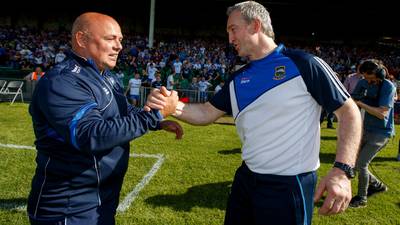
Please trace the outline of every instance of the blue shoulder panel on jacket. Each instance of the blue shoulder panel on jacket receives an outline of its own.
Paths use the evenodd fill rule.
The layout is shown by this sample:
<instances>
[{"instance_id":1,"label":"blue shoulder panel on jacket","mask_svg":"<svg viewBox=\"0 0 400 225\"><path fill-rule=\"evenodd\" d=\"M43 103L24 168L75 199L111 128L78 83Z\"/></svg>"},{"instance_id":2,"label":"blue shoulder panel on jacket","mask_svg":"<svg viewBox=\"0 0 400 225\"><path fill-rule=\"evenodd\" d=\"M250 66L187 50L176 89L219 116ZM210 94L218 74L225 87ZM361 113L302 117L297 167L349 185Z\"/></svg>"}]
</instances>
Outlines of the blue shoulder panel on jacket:
<instances>
[{"instance_id":1,"label":"blue shoulder panel on jacket","mask_svg":"<svg viewBox=\"0 0 400 225\"><path fill-rule=\"evenodd\" d=\"M274 88L300 75L300 74L296 66L291 59L281 54L284 45L279 45L272 53L265 57L251 62L245 70L244 70L234 78L234 85L238 106L239 111L241 111L247 106L253 102L265 93Z\"/></svg>"},{"instance_id":2,"label":"blue shoulder panel on jacket","mask_svg":"<svg viewBox=\"0 0 400 225\"><path fill-rule=\"evenodd\" d=\"M80 149L78 143L77 144L76 131L76 127L79 121L87 111L97 106L97 103L92 102L94 103L89 103L81 107L81 108L76 114L72 120L69 127L70 129L70 135L72 144L76 149Z\"/></svg>"}]
</instances>

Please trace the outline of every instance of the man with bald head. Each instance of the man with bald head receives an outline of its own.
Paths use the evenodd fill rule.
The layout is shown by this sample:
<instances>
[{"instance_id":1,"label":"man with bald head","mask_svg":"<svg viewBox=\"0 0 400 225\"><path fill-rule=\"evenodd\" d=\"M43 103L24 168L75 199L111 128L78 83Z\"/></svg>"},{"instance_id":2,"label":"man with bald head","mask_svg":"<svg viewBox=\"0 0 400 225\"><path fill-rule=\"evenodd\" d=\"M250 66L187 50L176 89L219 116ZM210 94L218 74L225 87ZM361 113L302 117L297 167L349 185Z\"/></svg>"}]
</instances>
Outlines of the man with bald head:
<instances>
[{"instance_id":1,"label":"man with bald head","mask_svg":"<svg viewBox=\"0 0 400 225\"><path fill-rule=\"evenodd\" d=\"M114 19L106 15L97 13L84 13L75 20L72 29L72 47L75 53L80 56L87 59L92 58L97 67L100 72L112 68L116 65L118 54L121 51L122 47L121 43L123 38L120 27Z\"/></svg>"},{"instance_id":2,"label":"man with bald head","mask_svg":"<svg viewBox=\"0 0 400 225\"><path fill-rule=\"evenodd\" d=\"M161 113L155 110L135 108L128 103L123 91L123 87L117 78L111 74L109 70L115 67L119 53L122 48L121 42L123 38L120 27L114 19L104 14L91 12L82 14L75 20L72 30L72 51L68 52L66 59L47 72L45 77L40 80L34 93L29 109L32 119L36 139L35 143L37 151L36 163L37 167L32 182L32 187L28 201L28 213L31 224L83 224L87 225L96 224L110 225L115 224L114 218L118 204L119 196L124 176L128 167L129 155L129 142L151 130L163 129L175 133L177 139L182 137L182 129L178 123L162 119L170 112ZM168 104L175 109L178 98L176 92L172 92L173 98Z\"/></svg>"}]
</instances>

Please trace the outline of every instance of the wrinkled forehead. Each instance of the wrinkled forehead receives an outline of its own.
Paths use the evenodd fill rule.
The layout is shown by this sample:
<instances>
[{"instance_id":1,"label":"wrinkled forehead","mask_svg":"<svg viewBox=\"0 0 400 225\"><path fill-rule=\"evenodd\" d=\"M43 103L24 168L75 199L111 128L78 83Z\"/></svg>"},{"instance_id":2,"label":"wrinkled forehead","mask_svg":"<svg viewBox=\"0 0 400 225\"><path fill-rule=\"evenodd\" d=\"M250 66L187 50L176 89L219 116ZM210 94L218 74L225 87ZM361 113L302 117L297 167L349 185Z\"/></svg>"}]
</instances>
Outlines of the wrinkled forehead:
<instances>
[{"instance_id":1,"label":"wrinkled forehead","mask_svg":"<svg viewBox=\"0 0 400 225\"><path fill-rule=\"evenodd\" d=\"M119 25L115 20L108 18L99 18L92 23L88 30L91 34L100 35L100 36L107 35L111 35L115 36L122 37L122 34L121 29Z\"/></svg>"},{"instance_id":2,"label":"wrinkled forehead","mask_svg":"<svg viewBox=\"0 0 400 225\"><path fill-rule=\"evenodd\" d=\"M239 10L234 10L229 16L227 22L227 29L229 29L233 27L234 26L239 26L247 24L243 17Z\"/></svg>"}]
</instances>

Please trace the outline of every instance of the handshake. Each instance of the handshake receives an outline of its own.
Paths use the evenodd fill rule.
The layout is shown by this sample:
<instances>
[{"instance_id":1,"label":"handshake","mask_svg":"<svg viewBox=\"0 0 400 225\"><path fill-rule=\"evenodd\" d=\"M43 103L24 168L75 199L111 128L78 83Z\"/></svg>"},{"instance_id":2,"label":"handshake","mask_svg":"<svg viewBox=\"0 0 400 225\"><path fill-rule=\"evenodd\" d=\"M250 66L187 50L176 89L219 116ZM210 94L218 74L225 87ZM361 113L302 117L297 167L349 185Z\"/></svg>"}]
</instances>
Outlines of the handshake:
<instances>
[{"instance_id":1,"label":"handshake","mask_svg":"<svg viewBox=\"0 0 400 225\"><path fill-rule=\"evenodd\" d=\"M146 105L145 103L144 109L145 111L149 111L152 109L159 110L161 114L162 114L164 118L168 117L170 115L177 115L177 108L179 101L178 93L177 92L173 90L171 91L167 90L163 85L160 89L154 88L150 93L147 98Z\"/></svg>"},{"instance_id":2,"label":"handshake","mask_svg":"<svg viewBox=\"0 0 400 225\"><path fill-rule=\"evenodd\" d=\"M147 101L144 107L144 111L149 111L152 109L159 110L163 117L165 118L171 115L180 115L176 113L179 102L178 93L175 91L169 91L163 86L159 89L156 88L152 90L148 96ZM183 128L176 121L166 120L162 120L160 124L161 129L166 131L171 132L176 134L176 139L181 139L183 134Z\"/></svg>"}]
</instances>

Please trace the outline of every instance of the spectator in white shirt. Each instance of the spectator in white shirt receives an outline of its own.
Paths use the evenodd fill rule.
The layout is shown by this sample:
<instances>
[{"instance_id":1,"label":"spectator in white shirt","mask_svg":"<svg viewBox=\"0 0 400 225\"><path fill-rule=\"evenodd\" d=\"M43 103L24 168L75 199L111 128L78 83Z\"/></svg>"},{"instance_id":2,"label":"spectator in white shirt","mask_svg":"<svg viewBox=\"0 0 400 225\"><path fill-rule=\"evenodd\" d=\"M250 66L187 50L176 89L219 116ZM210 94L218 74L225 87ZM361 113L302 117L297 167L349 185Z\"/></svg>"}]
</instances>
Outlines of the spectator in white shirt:
<instances>
[{"instance_id":1,"label":"spectator in white shirt","mask_svg":"<svg viewBox=\"0 0 400 225\"><path fill-rule=\"evenodd\" d=\"M150 82L150 83L155 81L156 80L155 75L158 70L155 66L155 63L150 63L147 68L148 79Z\"/></svg>"},{"instance_id":2,"label":"spectator in white shirt","mask_svg":"<svg viewBox=\"0 0 400 225\"><path fill-rule=\"evenodd\" d=\"M140 99L140 89L142 81L141 81L139 73L135 73L134 78L133 78L129 80L128 87L125 93L126 96L129 90L129 92L128 99L132 105L137 106L138 103Z\"/></svg>"},{"instance_id":3,"label":"spectator in white shirt","mask_svg":"<svg viewBox=\"0 0 400 225\"><path fill-rule=\"evenodd\" d=\"M205 77L201 77L201 79L198 83L198 86L200 94L200 101L202 102L206 102L207 100L207 91L210 86L212 86L212 84L205 80Z\"/></svg>"},{"instance_id":4,"label":"spectator in white shirt","mask_svg":"<svg viewBox=\"0 0 400 225\"><path fill-rule=\"evenodd\" d=\"M179 56L173 64L173 68L174 66L175 73L180 74L181 72L182 62L180 62L179 58Z\"/></svg>"},{"instance_id":5,"label":"spectator in white shirt","mask_svg":"<svg viewBox=\"0 0 400 225\"><path fill-rule=\"evenodd\" d=\"M61 48L59 51L55 56L55 64L57 64L63 61L66 57L66 56Z\"/></svg>"},{"instance_id":6,"label":"spectator in white shirt","mask_svg":"<svg viewBox=\"0 0 400 225\"><path fill-rule=\"evenodd\" d=\"M174 88L175 83L174 78L174 77L176 73L173 69L173 73L168 76L167 79L167 87L165 87L169 90L173 90Z\"/></svg>"}]
</instances>

